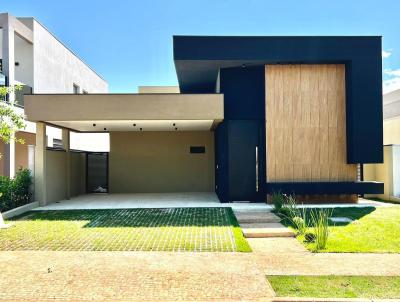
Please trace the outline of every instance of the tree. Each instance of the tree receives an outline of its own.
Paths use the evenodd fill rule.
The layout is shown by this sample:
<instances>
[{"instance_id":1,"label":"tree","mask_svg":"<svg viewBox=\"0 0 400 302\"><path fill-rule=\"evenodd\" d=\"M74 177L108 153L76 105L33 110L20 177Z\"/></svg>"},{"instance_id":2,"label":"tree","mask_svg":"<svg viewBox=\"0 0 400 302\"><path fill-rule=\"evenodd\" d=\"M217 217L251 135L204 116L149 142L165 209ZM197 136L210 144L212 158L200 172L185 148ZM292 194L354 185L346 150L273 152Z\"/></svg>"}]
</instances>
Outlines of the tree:
<instances>
[{"instance_id":1,"label":"tree","mask_svg":"<svg viewBox=\"0 0 400 302\"><path fill-rule=\"evenodd\" d=\"M7 96L14 93L22 88L21 86L17 85L10 87L4 86L0 87L0 140L7 144L13 141L20 143L24 143L23 139L19 139L15 137L16 132L25 128L24 119L24 115L18 113L15 109L14 103L12 101L11 103L7 102ZM5 228L9 226L4 223L2 216L0 211L0 228ZM0 158L1 160L1 153Z\"/></svg>"},{"instance_id":2,"label":"tree","mask_svg":"<svg viewBox=\"0 0 400 302\"><path fill-rule=\"evenodd\" d=\"M7 144L14 140L19 143L24 143L24 141L15 137L15 133L25 128L24 119L24 115L17 112L15 109L14 103L8 103L6 100L7 95L14 93L22 88L19 84L15 86L11 87L4 86L0 88L0 140Z\"/></svg>"}]
</instances>

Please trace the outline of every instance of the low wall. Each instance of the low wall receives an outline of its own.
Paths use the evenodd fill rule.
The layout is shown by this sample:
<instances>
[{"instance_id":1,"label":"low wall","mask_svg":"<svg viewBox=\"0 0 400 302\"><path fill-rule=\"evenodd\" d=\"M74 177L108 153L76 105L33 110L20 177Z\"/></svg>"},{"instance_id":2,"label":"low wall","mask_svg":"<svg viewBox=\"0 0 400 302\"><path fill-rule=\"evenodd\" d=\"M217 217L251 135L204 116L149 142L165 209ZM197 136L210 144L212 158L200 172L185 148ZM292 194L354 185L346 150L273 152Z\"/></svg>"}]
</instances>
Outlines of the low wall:
<instances>
[{"instance_id":1,"label":"low wall","mask_svg":"<svg viewBox=\"0 0 400 302\"><path fill-rule=\"evenodd\" d=\"M365 197L371 197L380 198L386 200L391 200L395 201L399 199L400 193L400 145L385 145L384 148L384 163L380 164L364 164L364 181L376 181L384 183L384 194L369 194Z\"/></svg>"},{"instance_id":2,"label":"low wall","mask_svg":"<svg viewBox=\"0 0 400 302\"><path fill-rule=\"evenodd\" d=\"M71 197L81 195L86 193L86 152L70 152L70 168L71 166L70 175L70 191Z\"/></svg>"},{"instance_id":3,"label":"low wall","mask_svg":"<svg viewBox=\"0 0 400 302\"><path fill-rule=\"evenodd\" d=\"M47 203L49 203L65 199L67 198L67 169L66 152L64 151L46 150L46 185L47 199Z\"/></svg>"}]
</instances>

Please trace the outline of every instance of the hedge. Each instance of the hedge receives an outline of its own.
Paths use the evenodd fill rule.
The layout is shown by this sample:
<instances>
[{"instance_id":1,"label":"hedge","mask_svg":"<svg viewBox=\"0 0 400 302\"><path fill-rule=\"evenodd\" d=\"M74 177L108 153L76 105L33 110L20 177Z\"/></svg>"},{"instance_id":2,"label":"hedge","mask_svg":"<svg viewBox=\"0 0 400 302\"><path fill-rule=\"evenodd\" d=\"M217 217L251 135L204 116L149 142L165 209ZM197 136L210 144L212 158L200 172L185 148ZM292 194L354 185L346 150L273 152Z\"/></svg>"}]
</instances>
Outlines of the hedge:
<instances>
[{"instance_id":1,"label":"hedge","mask_svg":"<svg viewBox=\"0 0 400 302\"><path fill-rule=\"evenodd\" d=\"M31 188L32 180L31 174L29 169L20 169L16 174L14 178L10 178L5 176L0 176L0 212L4 212L23 205L30 203L32 198Z\"/></svg>"}]
</instances>

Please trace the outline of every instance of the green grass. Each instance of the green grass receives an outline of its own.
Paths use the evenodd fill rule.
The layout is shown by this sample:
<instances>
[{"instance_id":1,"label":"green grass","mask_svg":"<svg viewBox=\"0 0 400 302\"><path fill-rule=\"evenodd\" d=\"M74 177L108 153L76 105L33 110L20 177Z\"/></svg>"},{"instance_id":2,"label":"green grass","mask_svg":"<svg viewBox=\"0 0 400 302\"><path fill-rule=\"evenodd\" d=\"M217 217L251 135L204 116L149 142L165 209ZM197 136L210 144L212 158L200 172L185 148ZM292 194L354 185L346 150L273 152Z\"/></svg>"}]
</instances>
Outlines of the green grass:
<instances>
[{"instance_id":1,"label":"green grass","mask_svg":"<svg viewBox=\"0 0 400 302\"><path fill-rule=\"evenodd\" d=\"M174 208L172 209L128 209L106 210L79 210L30 212L26 215L10 220L15 226L8 229L0 230L0 250L57 250L92 251L96 250L107 251L198 251L227 252L250 252L251 248L243 235L231 208Z\"/></svg>"},{"instance_id":2,"label":"green grass","mask_svg":"<svg viewBox=\"0 0 400 302\"><path fill-rule=\"evenodd\" d=\"M336 224L331 223L329 237L327 245L325 249L318 252L354 252L377 253L400 253L400 207L395 206L389 207L376 207L359 208L355 207L347 208L335 208L333 212L333 217L348 217L354 220L351 224ZM298 240L304 244L310 250L315 250L314 243L308 243L304 241L304 236L297 236ZM284 224L289 225L289 221L284 221Z\"/></svg>"},{"instance_id":3,"label":"green grass","mask_svg":"<svg viewBox=\"0 0 400 302\"><path fill-rule=\"evenodd\" d=\"M266 276L278 296L283 297L299 297L322 298L368 298L372 299L385 298L400 298L400 277L367 276L285 276Z\"/></svg>"}]
</instances>

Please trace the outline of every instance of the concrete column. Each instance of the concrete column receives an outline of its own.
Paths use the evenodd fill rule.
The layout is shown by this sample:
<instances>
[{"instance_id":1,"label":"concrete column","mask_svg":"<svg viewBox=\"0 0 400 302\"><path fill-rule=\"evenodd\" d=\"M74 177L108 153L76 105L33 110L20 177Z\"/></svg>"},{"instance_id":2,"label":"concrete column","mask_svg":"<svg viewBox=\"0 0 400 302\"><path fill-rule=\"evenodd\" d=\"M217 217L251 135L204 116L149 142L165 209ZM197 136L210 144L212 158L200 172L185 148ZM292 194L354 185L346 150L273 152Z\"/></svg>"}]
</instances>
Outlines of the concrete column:
<instances>
[{"instance_id":1,"label":"concrete column","mask_svg":"<svg viewBox=\"0 0 400 302\"><path fill-rule=\"evenodd\" d=\"M35 176L34 180L35 184L35 201L38 201L40 205L47 205L47 193L46 172L47 168L46 161L46 147L47 143L46 136L46 125L39 121L36 125L36 135L35 158L35 170L34 174Z\"/></svg>"},{"instance_id":2,"label":"concrete column","mask_svg":"<svg viewBox=\"0 0 400 302\"><path fill-rule=\"evenodd\" d=\"M15 83L15 54L14 29L11 25L10 18L8 14L7 14L2 30L2 52L3 74L7 77L7 86L13 86ZM11 140L10 144L5 144L4 155L3 159L4 161L4 168L3 175L11 177L15 177L15 142ZM15 93L10 93L8 100L12 103L14 103L15 97Z\"/></svg>"},{"instance_id":3,"label":"concrete column","mask_svg":"<svg viewBox=\"0 0 400 302\"><path fill-rule=\"evenodd\" d=\"M66 152L66 198L70 200L71 194L71 189L70 180L71 172L70 153L70 131L67 129L63 128L62 131L62 142L63 148Z\"/></svg>"},{"instance_id":4,"label":"concrete column","mask_svg":"<svg viewBox=\"0 0 400 302\"><path fill-rule=\"evenodd\" d=\"M11 178L15 176L15 142L16 141L12 140L8 144L4 144L4 151L2 159L4 161L3 168L3 175Z\"/></svg>"}]
</instances>

